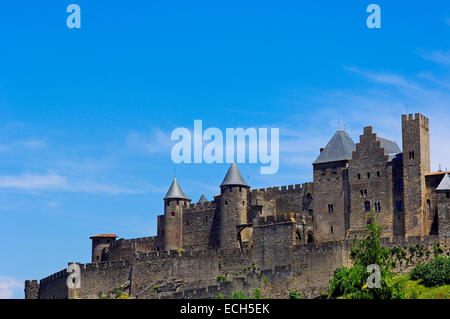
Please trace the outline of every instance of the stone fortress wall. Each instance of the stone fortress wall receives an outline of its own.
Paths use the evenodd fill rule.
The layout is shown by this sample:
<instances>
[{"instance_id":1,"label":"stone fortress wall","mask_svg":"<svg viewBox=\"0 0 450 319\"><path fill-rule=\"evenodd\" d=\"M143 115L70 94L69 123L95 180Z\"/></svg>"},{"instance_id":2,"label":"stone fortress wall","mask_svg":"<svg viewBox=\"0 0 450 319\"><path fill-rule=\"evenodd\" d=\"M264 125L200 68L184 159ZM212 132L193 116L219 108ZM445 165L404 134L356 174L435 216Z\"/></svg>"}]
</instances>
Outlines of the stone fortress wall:
<instances>
[{"instance_id":1,"label":"stone fortress wall","mask_svg":"<svg viewBox=\"0 0 450 319\"><path fill-rule=\"evenodd\" d=\"M430 173L429 160L429 120L421 114L402 116L403 150L394 142L378 136L371 127L365 127L358 143L354 143L345 131L338 130L313 164L313 182L260 189L250 189L233 162L220 187L220 193L209 202L203 195L198 203L193 204L175 179L164 199L164 214L157 216L157 236L116 240L116 234L103 234L92 237L92 263L82 265L82 287L75 292L82 298L95 298L119 288L127 291L136 298L161 298L184 297L192 295L215 297L218 291L225 295L232 289L250 290L261 287L270 298L285 298L288 290L296 290L312 297L324 291L335 268L347 265L351 239L361 236L366 222L364 212L374 209L383 228L382 236L386 245L410 245L414 242L429 246L439 241L446 247L450 230L450 176L445 172ZM25 281L25 298L71 298L73 294L66 286L67 271L63 270L39 281Z\"/></svg>"}]
</instances>

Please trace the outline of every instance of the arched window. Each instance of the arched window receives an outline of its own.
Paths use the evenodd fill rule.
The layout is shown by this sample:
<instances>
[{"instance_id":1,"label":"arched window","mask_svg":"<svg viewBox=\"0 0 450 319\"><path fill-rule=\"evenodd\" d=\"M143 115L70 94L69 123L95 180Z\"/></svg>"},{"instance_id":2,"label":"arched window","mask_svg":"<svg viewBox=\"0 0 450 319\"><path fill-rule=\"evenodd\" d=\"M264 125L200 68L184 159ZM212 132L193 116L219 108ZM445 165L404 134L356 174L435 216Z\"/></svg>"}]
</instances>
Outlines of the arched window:
<instances>
[{"instance_id":1,"label":"arched window","mask_svg":"<svg viewBox=\"0 0 450 319\"><path fill-rule=\"evenodd\" d=\"M302 242L302 236L300 231L296 231L296 242L297 244L301 244Z\"/></svg>"},{"instance_id":2,"label":"arched window","mask_svg":"<svg viewBox=\"0 0 450 319\"><path fill-rule=\"evenodd\" d=\"M364 204L364 208L366 212L370 211L371 210L371 206L370 201L365 201Z\"/></svg>"},{"instance_id":3,"label":"arched window","mask_svg":"<svg viewBox=\"0 0 450 319\"><path fill-rule=\"evenodd\" d=\"M314 237L314 235L310 232L308 232L307 241L307 243L313 243L315 242Z\"/></svg>"}]
</instances>

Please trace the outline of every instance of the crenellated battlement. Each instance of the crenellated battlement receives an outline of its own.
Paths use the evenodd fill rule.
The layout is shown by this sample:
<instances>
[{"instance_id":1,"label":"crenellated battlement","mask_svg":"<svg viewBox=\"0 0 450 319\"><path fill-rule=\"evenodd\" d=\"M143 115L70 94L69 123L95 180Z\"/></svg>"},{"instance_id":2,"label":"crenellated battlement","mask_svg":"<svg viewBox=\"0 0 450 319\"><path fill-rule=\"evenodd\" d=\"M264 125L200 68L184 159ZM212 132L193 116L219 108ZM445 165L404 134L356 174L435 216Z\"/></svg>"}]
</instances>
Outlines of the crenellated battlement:
<instances>
[{"instance_id":1,"label":"crenellated battlement","mask_svg":"<svg viewBox=\"0 0 450 319\"><path fill-rule=\"evenodd\" d=\"M185 213L197 211L202 211L207 210L216 209L217 205L218 204L214 201L209 201L207 202L199 203L195 203L185 207L184 210Z\"/></svg>"},{"instance_id":2,"label":"crenellated battlement","mask_svg":"<svg viewBox=\"0 0 450 319\"><path fill-rule=\"evenodd\" d=\"M402 123L405 124L408 122L413 122L411 121L418 122L425 127L429 127L429 119L425 116L420 113L415 113L414 115L412 114L407 114L409 115L403 114L402 117Z\"/></svg>"},{"instance_id":3,"label":"crenellated battlement","mask_svg":"<svg viewBox=\"0 0 450 319\"><path fill-rule=\"evenodd\" d=\"M312 183L305 183L301 184L289 185L281 186L277 186L265 188L251 190L251 194L261 194L268 193L270 194L275 193L296 192L300 192L308 187L312 186Z\"/></svg>"},{"instance_id":4,"label":"crenellated battlement","mask_svg":"<svg viewBox=\"0 0 450 319\"><path fill-rule=\"evenodd\" d=\"M275 215L258 217L258 222L256 227L263 226L268 226L276 224L292 222L292 223L295 222L295 214L293 213L285 213L283 214Z\"/></svg>"}]
</instances>

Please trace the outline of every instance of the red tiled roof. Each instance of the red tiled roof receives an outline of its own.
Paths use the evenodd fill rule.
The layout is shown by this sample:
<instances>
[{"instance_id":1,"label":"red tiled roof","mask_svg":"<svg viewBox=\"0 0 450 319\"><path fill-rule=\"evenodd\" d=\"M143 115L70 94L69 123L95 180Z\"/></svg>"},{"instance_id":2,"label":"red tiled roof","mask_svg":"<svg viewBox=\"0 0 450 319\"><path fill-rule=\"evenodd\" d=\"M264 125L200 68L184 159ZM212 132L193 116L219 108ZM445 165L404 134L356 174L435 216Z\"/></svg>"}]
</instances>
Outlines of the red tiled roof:
<instances>
[{"instance_id":1,"label":"red tiled roof","mask_svg":"<svg viewBox=\"0 0 450 319\"><path fill-rule=\"evenodd\" d=\"M100 235L91 236L90 239L97 238L115 238L119 237L115 234L98 234Z\"/></svg>"}]
</instances>

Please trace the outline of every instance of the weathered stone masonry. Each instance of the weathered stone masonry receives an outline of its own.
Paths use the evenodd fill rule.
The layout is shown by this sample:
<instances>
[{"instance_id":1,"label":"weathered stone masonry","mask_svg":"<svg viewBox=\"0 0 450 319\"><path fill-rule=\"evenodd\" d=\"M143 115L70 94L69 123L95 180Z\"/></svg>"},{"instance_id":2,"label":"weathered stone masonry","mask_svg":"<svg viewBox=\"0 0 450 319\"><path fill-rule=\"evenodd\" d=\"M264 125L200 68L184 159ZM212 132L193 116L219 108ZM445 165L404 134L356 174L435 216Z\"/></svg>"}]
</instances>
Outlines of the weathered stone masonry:
<instances>
[{"instance_id":1,"label":"weathered stone masonry","mask_svg":"<svg viewBox=\"0 0 450 319\"><path fill-rule=\"evenodd\" d=\"M366 127L356 144L344 130L338 130L313 163L313 182L265 189L252 189L244 180L236 165L232 164L220 186L220 193L210 202L204 196L195 204L182 190L176 178L164 198L164 214L157 216L157 236L132 239L117 239L115 234L103 234L92 236L92 263L81 265L81 288L71 291L66 286L67 272L63 270L41 280L25 282L25 297L29 299L44 298L71 298L75 295L84 298L98 298L103 294L110 294L116 289L122 289L136 298L214 298L218 293L229 295L238 288L250 294L253 288L260 288L266 296L273 298L286 298L289 290L296 290L309 297L316 296L324 291L335 268L349 264L350 240L361 235L366 224L365 211L375 210L378 222L383 226L384 245L404 245L418 244L431 247L438 242L447 249L450 230L450 175L446 172L430 172L429 133L429 120L421 114L402 115L402 151L395 142L379 137L371 127Z\"/></svg>"}]
</instances>

